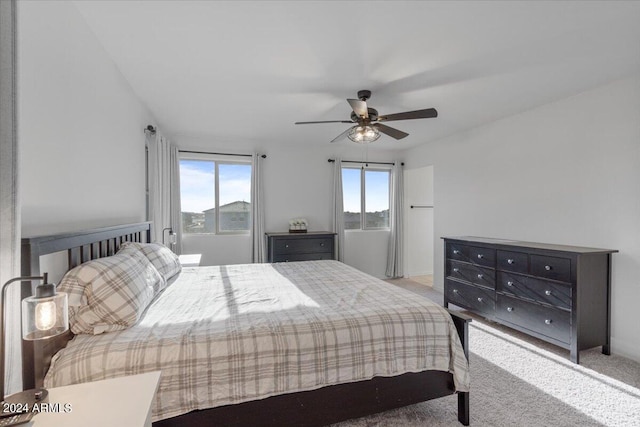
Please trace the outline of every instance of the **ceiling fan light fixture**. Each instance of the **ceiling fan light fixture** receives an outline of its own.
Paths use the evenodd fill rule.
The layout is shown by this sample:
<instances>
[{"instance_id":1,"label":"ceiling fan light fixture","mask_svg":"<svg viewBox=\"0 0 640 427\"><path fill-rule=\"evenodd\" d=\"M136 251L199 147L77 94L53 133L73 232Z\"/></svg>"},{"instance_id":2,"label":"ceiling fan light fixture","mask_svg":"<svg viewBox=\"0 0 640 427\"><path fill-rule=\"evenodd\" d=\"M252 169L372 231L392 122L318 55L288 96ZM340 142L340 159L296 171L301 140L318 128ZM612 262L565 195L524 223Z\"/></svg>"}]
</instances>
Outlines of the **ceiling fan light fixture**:
<instances>
[{"instance_id":1,"label":"ceiling fan light fixture","mask_svg":"<svg viewBox=\"0 0 640 427\"><path fill-rule=\"evenodd\" d=\"M371 91L367 90L362 90L358 92L358 99L346 99L352 110L350 116L350 120L339 120L295 122L296 125L303 124L332 123L341 123L356 124L350 128L346 129L336 137L329 142L333 143L342 140L347 136L352 142L359 143L368 143L373 142L379 139L381 132L396 140L400 140L410 135L409 134L379 122L387 122L404 120L434 118L439 116L435 108L424 109L384 115L380 116L377 110L368 106L366 101L371 97Z\"/></svg>"},{"instance_id":2,"label":"ceiling fan light fixture","mask_svg":"<svg viewBox=\"0 0 640 427\"><path fill-rule=\"evenodd\" d=\"M358 143L368 143L373 142L380 138L380 133L377 128L369 125L359 125L354 127L349 131L348 138L352 141Z\"/></svg>"}]
</instances>

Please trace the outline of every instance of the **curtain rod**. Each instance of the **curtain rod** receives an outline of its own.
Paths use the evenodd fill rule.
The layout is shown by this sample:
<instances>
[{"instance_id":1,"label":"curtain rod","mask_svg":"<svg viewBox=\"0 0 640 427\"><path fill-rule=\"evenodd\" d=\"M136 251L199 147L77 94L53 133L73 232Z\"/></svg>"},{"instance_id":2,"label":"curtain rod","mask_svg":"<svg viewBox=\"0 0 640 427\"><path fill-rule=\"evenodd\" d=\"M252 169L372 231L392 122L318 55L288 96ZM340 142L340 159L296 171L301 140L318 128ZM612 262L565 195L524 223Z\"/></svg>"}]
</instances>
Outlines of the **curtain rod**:
<instances>
[{"instance_id":1,"label":"curtain rod","mask_svg":"<svg viewBox=\"0 0 640 427\"><path fill-rule=\"evenodd\" d=\"M430 205L411 205L410 208L434 208L434 206Z\"/></svg>"},{"instance_id":2,"label":"curtain rod","mask_svg":"<svg viewBox=\"0 0 640 427\"><path fill-rule=\"evenodd\" d=\"M218 155L236 156L247 157L252 157L252 155L250 154L237 154L229 153L209 152L197 151L179 150L179 153L201 154ZM264 154L263 154L259 157L266 158L268 157Z\"/></svg>"},{"instance_id":3,"label":"curtain rod","mask_svg":"<svg viewBox=\"0 0 640 427\"><path fill-rule=\"evenodd\" d=\"M385 162L365 161L356 161L344 160L341 162L346 163L351 163L370 164L390 165L392 165L395 163L389 162ZM328 159L328 162L332 162L331 163L335 162L335 159ZM404 166L404 162L402 162L400 166Z\"/></svg>"}]
</instances>

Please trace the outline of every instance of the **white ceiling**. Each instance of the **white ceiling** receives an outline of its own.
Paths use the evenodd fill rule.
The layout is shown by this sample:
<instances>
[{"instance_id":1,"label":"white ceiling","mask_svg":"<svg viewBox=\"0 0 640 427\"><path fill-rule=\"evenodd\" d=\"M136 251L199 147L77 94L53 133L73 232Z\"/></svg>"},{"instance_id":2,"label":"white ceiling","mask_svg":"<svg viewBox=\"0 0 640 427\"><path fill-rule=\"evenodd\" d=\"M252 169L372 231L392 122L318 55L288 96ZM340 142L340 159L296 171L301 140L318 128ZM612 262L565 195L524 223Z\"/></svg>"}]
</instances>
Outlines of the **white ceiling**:
<instances>
[{"instance_id":1,"label":"white ceiling","mask_svg":"<svg viewBox=\"0 0 640 427\"><path fill-rule=\"evenodd\" d=\"M370 148L405 148L428 142L505 117L640 72L640 2L581 1L565 2L507 1L474 2L338 2L76 1L76 6L143 103L147 104L164 133L178 139L182 136L229 142L325 144L346 129L349 124L294 125L294 121L347 120L351 110L345 98L356 98L356 91L369 88L374 93L368 104L383 114L433 107L439 111L439 118L387 123L411 134L399 143L385 135Z\"/></svg>"}]
</instances>

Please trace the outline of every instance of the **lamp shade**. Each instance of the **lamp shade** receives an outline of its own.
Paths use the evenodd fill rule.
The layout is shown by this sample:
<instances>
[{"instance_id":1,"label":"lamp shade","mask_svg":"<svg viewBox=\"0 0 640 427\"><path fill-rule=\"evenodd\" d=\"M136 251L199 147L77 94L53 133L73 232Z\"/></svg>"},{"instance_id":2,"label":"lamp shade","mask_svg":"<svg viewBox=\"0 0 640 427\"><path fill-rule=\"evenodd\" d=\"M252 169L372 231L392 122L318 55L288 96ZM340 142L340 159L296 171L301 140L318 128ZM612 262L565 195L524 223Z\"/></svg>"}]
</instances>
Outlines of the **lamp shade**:
<instances>
[{"instance_id":1,"label":"lamp shade","mask_svg":"<svg viewBox=\"0 0 640 427\"><path fill-rule=\"evenodd\" d=\"M165 231L169 230L168 237L168 244L172 245L176 243L177 241L177 236L174 232L171 226L163 229L162 237L162 241L164 245L165 243Z\"/></svg>"},{"instance_id":2,"label":"lamp shade","mask_svg":"<svg viewBox=\"0 0 640 427\"><path fill-rule=\"evenodd\" d=\"M69 329L68 316L68 301L66 293L56 293L54 285L49 285L53 287L53 292L45 292L43 296L38 296L38 291L35 296L29 297L22 300L22 316L23 338L26 340L33 340L49 338L65 332ZM42 285L36 288L37 292L40 288L48 285Z\"/></svg>"},{"instance_id":3,"label":"lamp shade","mask_svg":"<svg viewBox=\"0 0 640 427\"><path fill-rule=\"evenodd\" d=\"M376 127L368 125L360 125L352 127L348 135L348 137L351 141L359 143L367 143L375 141L380 137L379 131Z\"/></svg>"}]
</instances>

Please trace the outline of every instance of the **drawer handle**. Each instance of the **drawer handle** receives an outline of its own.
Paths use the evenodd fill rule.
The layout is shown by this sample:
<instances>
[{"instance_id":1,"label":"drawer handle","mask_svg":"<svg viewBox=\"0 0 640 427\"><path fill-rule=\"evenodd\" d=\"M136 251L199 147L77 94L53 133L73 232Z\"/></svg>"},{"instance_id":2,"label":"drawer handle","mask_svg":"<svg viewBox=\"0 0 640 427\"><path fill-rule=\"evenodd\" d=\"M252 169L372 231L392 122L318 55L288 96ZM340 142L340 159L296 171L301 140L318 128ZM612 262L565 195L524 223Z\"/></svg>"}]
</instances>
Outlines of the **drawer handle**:
<instances>
[{"instance_id":1,"label":"drawer handle","mask_svg":"<svg viewBox=\"0 0 640 427\"><path fill-rule=\"evenodd\" d=\"M458 290L457 289L453 289L453 293L458 294Z\"/></svg>"},{"instance_id":2,"label":"drawer handle","mask_svg":"<svg viewBox=\"0 0 640 427\"><path fill-rule=\"evenodd\" d=\"M285 248L288 248L290 246L287 244L285 244Z\"/></svg>"},{"instance_id":3,"label":"drawer handle","mask_svg":"<svg viewBox=\"0 0 640 427\"><path fill-rule=\"evenodd\" d=\"M453 268L453 272L457 273L458 271L459 273L459 268Z\"/></svg>"},{"instance_id":4,"label":"drawer handle","mask_svg":"<svg viewBox=\"0 0 640 427\"><path fill-rule=\"evenodd\" d=\"M552 321L551 319L545 319L545 324L549 325L553 322Z\"/></svg>"},{"instance_id":5,"label":"drawer handle","mask_svg":"<svg viewBox=\"0 0 640 427\"><path fill-rule=\"evenodd\" d=\"M545 265L545 270L550 271L552 270L552 266L548 265Z\"/></svg>"},{"instance_id":6,"label":"drawer handle","mask_svg":"<svg viewBox=\"0 0 640 427\"><path fill-rule=\"evenodd\" d=\"M324 247L324 243L321 243L320 246L323 247Z\"/></svg>"},{"instance_id":7,"label":"drawer handle","mask_svg":"<svg viewBox=\"0 0 640 427\"><path fill-rule=\"evenodd\" d=\"M507 260L508 264L514 264L515 262L515 260L513 259L509 259Z\"/></svg>"},{"instance_id":8,"label":"drawer handle","mask_svg":"<svg viewBox=\"0 0 640 427\"><path fill-rule=\"evenodd\" d=\"M478 253L477 258L480 259L484 258L483 254L479 254Z\"/></svg>"},{"instance_id":9,"label":"drawer handle","mask_svg":"<svg viewBox=\"0 0 640 427\"><path fill-rule=\"evenodd\" d=\"M513 286L514 282L512 281L507 281L507 286L511 286L509 287Z\"/></svg>"},{"instance_id":10,"label":"drawer handle","mask_svg":"<svg viewBox=\"0 0 640 427\"><path fill-rule=\"evenodd\" d=\"M478 279L483 279L484 275L483 274L479 274L477 275Z\"/></svg>"},{"instance_id":11,"label":"drawer handle","mask_svg":"<svg viewBox=\"0 0 640 427\"><path fill-rule=\"evenodd\" d=\"M483 302L483 298L479 297L477 298L478 302Z\"/></svg>"},{"instance_id":12,"label":"drawer handle","mask_svg":"<svg viewBox=\"0 0 640 427\"><path fill-rule=\"evenodd\" d=\"M457 255L461 252L459 250L455 249L453 250L453 254Z\"/></svg>"},{"instance_id":13,"label":"drawer handle","mask_svg":"<svg viewBox=\"0 0 640 427\"><path fill-rule=\"evenodd\" d=\"M513 312L513 307L507 307L507 311L509 312Z\"/></svg>"},{"instance_id":14,"label":"drawer handle","mask_svg":"<svg viewBox=\"0 0 640 427\"><path fill-rule=\"evenodd\" d=\"M546 290L545 293L545 295L549 296L553 293L549 290Z\"/></svg>"}]
</instances>

